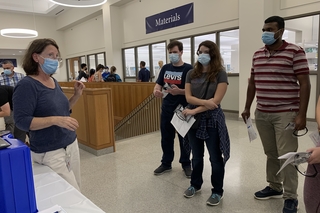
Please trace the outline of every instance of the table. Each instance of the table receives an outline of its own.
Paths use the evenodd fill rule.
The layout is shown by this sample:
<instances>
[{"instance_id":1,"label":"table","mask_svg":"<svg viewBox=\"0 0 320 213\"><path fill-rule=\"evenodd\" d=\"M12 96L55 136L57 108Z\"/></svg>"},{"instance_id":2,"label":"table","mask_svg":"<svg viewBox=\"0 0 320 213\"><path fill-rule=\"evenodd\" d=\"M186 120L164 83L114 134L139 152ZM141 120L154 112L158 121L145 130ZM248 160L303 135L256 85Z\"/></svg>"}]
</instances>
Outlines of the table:
<instances>
[{"instance_id":1,"label":"table","mask_svg":"<svg viewBox=\"0 0 320 213\"><path fill-rule=\"evenodd\" d=\"M34 163L33 166L34 181L35 187L37 206L39 211L42 211L56 205L60 206L68 213L106 213L98 207L82 194L56 173L47 166L41 165Z\"/></svg>"}]
</instances>

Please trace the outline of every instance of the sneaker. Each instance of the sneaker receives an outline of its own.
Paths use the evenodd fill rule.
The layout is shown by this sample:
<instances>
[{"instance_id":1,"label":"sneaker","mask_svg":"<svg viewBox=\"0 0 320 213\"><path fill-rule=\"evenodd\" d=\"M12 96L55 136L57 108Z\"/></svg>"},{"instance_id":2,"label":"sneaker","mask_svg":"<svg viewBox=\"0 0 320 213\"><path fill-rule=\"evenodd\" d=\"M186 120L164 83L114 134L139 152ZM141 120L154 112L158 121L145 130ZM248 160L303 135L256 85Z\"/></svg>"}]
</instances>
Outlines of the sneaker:
<instances>
[{"instance_id":1,"label":"sneaker","mask_svg":"<svg viewBox=\"0 0 320 213\"><path fill-rule=\"evenodd\" d=\"M197 189L192 186L191 186L184 192L184 196L187 198L190 198L194 196L196 193L201 191L201 189Z\"/></svg>"},{"instance_id":2,"label":"sneaker","mask_svg":"<svg viewBox=\"0 0 320 213\"><path fill-rule=\"evenodd\" d=\"M168 172L172 170L172 167L168 167L161 165L155 170L154 171L154 175L160 175L166 172Z\"/></svg>"},{"instance_id":3,"label":"sneaker","mask_svg":"<svg viewBox=\"0 0 320 213\"><path fill-rule=\"evenodd\" d=\"M192 171L191 167L186 167L184 168L183 169L183 170L185 174L185 175L187 178L191 178Z\"/></svg>"},{"instance_id":4,"label":"sneaker","mask_svg":"<svg viewBox=\"0 0 320 213\"><path fill-rule=\"evenodd\" d=\"M297 213L298 205L298 200L296 199L286 199L284 203L283 212L284 213Z\"/></svg>"},{"instance_id":5,"label":"sneaker","mask_svg":"<svg viewBox=\"0 0 320 213\"><path fill-rule=\"evenodd\" d=\"M281 195L283 195L283 191L279 192L275 190L274 191L271 187L267 186L266 188L262 190L255 193L254 196L257 199L264 200L272 198L280 198L284 197Z\"/></svg>"},{"instance_id":6,"label":"sneaker","mask_svg":"<svg viewBox=\"0 0 320 213\"><path fill-rule=\"evenodd\" d=\"M223 197L223 194L222 196L218 194L213 193L208 199L206 203L208 204L206 205L214 206L218 205Z\"/></svg>"}]
</instances>

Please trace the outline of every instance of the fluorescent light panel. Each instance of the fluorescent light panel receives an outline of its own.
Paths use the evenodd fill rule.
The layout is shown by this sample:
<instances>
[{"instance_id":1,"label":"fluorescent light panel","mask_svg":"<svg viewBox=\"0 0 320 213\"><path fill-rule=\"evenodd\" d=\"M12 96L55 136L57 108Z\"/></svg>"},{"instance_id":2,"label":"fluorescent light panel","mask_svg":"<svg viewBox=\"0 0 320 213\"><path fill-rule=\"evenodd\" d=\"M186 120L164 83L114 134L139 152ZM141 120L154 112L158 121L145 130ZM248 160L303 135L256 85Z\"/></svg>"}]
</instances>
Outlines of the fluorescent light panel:
<instances>
[{"instance_id":1,"label":"fluorescent light panel","mask_svg":"<svg viewBox=\"0 0 320 213\"><path fill-rule=\"evenodd\" d=\"M70 7L93 7L102 5L106 3L108 1L106 0L48 0L51 2L60 5Z\"/></svg>"},{"instance_id":2,"label":"fluorescent light panel","mask_svg":"<svg viewBox=\"0 0 320 213\"><path fill-rule=\"evenodd\" d=\"M8 29L3 29L0 31L1 35L5 37L16 38L33 38L38 36L38 32L34 30L27 29L15 28L6 28Z\"/></svg>"}]
</instances>

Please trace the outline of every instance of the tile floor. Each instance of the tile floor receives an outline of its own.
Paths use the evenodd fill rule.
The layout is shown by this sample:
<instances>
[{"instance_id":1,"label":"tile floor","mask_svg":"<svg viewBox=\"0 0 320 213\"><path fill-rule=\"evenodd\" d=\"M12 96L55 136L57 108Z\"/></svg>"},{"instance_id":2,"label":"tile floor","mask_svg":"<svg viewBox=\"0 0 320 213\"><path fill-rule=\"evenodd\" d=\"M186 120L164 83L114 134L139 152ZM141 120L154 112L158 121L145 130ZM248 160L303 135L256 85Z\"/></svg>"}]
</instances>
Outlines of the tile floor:
<instances>
[{"instance_id":1,"label":"tile floor","mask_svg":"<svg viewBox=\"0 0 320 213\"><path fill-rule=\"evenodd\" d=\"M266 158L259 138L249 143L245 124L237 119L227 119L227 124L231 140L231 157L226 166L224 189L225 191L224 198L218 206L211 207L206 205L206 201L210 195L211 191L209 162L207 153L205 153L205 169L203 174L204 180L202 191L192 198L187 199L183 195L184 191L188 188L190 180L185 177L178 160L179 155L178 142L175 143L176 157L173 163L172 171L156 177L153 172L160 164L162 153L160 145L160 133L158 132L116 142L116 152L98 157L80 149L81 159L82 193L106 212L115 213L185 213L201 212L230 213L282 213L283 199L277 199L262 201L254 199L253 193L265 187L265 162ZM303 189L304 177L299 174L299 213L305 213L303 201ZM307 135L299 138L299 151L303 151L314 145ZM309 133L316 130L316 123L308 122Z\"/></svg>"}]
</instances>

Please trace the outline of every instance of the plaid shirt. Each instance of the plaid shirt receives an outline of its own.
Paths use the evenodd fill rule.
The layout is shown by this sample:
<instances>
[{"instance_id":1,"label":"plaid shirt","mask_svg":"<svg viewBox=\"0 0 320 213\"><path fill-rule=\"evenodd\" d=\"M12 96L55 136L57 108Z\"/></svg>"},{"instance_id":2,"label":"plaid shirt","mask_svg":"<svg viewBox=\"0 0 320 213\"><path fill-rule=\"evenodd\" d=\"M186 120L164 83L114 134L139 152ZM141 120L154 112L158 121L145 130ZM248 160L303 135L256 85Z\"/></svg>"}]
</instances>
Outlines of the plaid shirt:
<instances>
[{"instance_id":1,"label":"plaid shirt","mask_svg":"<svg viewBox=\"0 0 320 213\"><path fill-rule=\"evenodd\" d=\"M223 159L224 163L226 163L230 156L230 141L227 128L225 121L225 117L223 112L219 104L219 107L213 110L209 110L202 113L200 117L201 121L200 120L200 125L196 133L197 138L205 140L205 139L209 138L208 132L207 131L207 127L214 128L218 128L218 132L220 141L220 149L223 155Z\"/></svg>"},{"instance_id":2,"label":"plaid shirt","mask_svg":"<svg viewBox=\"0 0 320 213\"><path fill-rule=\"evenodd\" d=\"M4 74L4 73L0 75L0 85L4 85L11 86L15 87L20 80L25 77L25 75L21 73L14 72L14 75L11 77L8 76Z\"/></svg>"}]
</instances>

